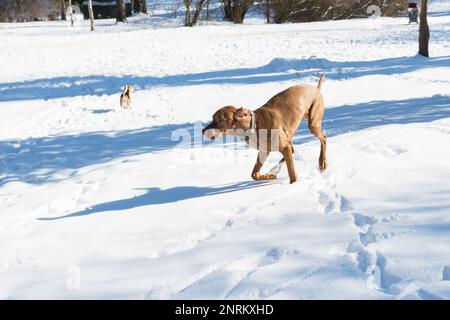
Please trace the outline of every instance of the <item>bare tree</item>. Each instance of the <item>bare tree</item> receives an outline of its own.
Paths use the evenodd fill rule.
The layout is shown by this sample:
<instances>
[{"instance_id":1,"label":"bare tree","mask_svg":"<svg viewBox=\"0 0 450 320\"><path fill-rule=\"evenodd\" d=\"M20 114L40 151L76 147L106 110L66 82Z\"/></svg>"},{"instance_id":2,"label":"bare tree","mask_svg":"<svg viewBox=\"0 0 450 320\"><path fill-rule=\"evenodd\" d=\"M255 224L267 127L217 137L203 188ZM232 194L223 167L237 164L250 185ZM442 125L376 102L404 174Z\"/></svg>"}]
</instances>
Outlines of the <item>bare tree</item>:
<instances>
[{"instance_id":1,"label":"bare tree","mask_svg":"<svg viewBox=\"0 0 450 320\"><path fill-rule=\"evenodd\" d=\"M68 7L70 11L69 15L70 15L71 26L75 26L74 25L73 13L72 0L69 0L69 2Z\"/></svg>"},{"instance_id":2,"label":"bare tree","mask_svg":"<svg viewBox=\"0 0 450 320\"><path fill-rule=\"evenodd\" d=\"M419 36L419 54L426 57L429 57L429 43L430 33L427 18L427 8L428 0L422 0L421 3L420 15Z\"/></svg>"},{"instance_id":3,"label":"bare tree","mask_svg":"<svg viewBox=\"0 0 450 320\"><path fill-rule=\"evenodd\" d=\"M271 0L262 0L261 3L261 10L266 18L266 22L269 23L271 22L271 9L270 4Z\"/></svg>"},{"instance_id":4,"label":"bare tree","mask_svg":"<svg viewBox=\"0 0 450 320\"><path fill-rule=\"evenodd\" d=\"M61 20L67 20L66 15L66 11L65 0L62 0L60 1L61 5Z\"/></svg>"},{"instance_id":5,"label":"bare tree","mask_svg":"<svg viewBox=\"0 0 450 320\"><path fill-rule=\"evenodd\" d=\"M116 0L116 22L127 22L125 5L124 0Z\"/></svg>"},{"instance_id":6,"label":"bare tree","mask_svg":"<svg viewBox=\"0 0 450 320\"><path fill-rule=\"evenodd\" d=\"M134 0L133 4L133 8L134 12L138 13L142 13L147 14L147 5L146 0Z\"/></svg>"},{"instance_id":7,"label":"bare tree","mask_svg":"<svg viewBox=\"0 0 450 320\"><path fill-rule=\"evenodd\" d=\"M93 11L92 0L88 0L88 9L90 21L91 31L94 31L94 16Z\"/></svg>"},{"instance_id":8,"label":"bare tree","mask_svg":"<svg viewBox=\"0 0 450 320\"><path fill-rule=\"evenodd\" d=\"M63 16L63 10L60 9L61 0L0 0L0 21L23 22L35 20L55 20Z\"/></svg>"},{"instance_id":9,"label":"bare tree","mask_svg":"<svg viewBox=\"0 0 450 320\"><path fill-rule=\"evenodd\" d=\"M206 6L206 21L210 21L211 17L210 16L210 11L209 7L210 1L207 1Z\"/></svg>"},{"instance_id":10,"label":"bare tree","mask_svg":"<svg viewBox=\"0 0 450 320\"><path fill-rule=\"evenodd\" d=\"M254 4L255 0L220 0L222 4L224 12L224 18L235 23L243 23L246 14L250 7Z\"/></svg>"},{"instance_id":11,"label":"bare tree","mask_svg":"<svg viewBox=\"0 0 450 320\"><path fill-rule=\"evenodd\" d=\"M288 21L295 21L302 12L309 11L309 14L313 15L313 11L308 6L308 2L301 0L268 0L267 3L268 8L268 12L272 12L271 20L276 23L284 23Z\"/></svg>"},{"instance_id":12,"label":"bare tree","mask_svg":"<svg viewBox=\"0 0 450 320\"><path fill-rule=\"evenodd\" d=\"M185 22L185 26L193 27L198 21L201 12L206 5L209 1L210 0L184 0L185 7L186 9Z\"/></svg>"}]
</instances>

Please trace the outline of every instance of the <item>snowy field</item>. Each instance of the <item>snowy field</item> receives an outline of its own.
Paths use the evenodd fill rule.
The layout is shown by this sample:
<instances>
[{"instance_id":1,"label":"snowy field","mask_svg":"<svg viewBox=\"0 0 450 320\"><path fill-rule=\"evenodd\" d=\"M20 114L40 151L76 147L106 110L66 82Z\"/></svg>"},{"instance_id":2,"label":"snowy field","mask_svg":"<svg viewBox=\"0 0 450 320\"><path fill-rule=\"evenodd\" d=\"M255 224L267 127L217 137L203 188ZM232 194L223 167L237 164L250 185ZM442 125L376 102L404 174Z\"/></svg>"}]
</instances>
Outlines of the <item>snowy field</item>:
<instances>
[{"instance_id":1,"label":"snowy field","mask_svg":"<svg viewBox=\"0 0 450 320\"><path fill-rule=\"evenodd\" d=\"M194 28L181 27L181 19L168 19L166 14L130 18L127 25L115 25L113 20L97 21L97 31L89 32L88 21L71 28L60 22L0 24L0 253L0 298L125 299L199 298L222 299L450 299L450 2L431 1L429 22L431 30L430 59L416 56L418 27L407 23L407 18L383 18L299 24L269 25L254 17L241 26L224 23L204 23ZM256 109L276 93L296 83L316 83L321 72L328 77L322 90L326 101L324 125L328 138L329 169L322 175L318 170L319 142L309 134L303 121L295 139L295 160L300 180L291 186L285 169L277 181L258 183L249 179L257 153L240 142L199 142L198 128L209 121L214 110L229 104ZM132 111L118 109L120 89L127 84L135 86ZM272 153L262 171L270 169L282 156Z\"/></svg>"}]
</instances>

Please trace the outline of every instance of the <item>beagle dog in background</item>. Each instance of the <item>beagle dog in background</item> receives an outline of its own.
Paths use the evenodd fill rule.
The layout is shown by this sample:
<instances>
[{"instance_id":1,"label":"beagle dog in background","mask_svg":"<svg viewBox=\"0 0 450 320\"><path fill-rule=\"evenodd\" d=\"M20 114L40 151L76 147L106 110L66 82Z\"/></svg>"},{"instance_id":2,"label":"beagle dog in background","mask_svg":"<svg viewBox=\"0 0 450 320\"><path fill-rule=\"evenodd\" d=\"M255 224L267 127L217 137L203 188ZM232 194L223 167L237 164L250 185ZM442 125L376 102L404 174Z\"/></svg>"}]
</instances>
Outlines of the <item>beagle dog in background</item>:
<instances>
[{"instance_id":1,"label":"beagle dog in background","mask_svg":"<svg viewBox=\"0 0 450 320\"><path fill-rule=\"evenodd\" d=\"M131 94L133 90L133 87L130 85L126 85L124 88L124 90L120 97L120 105L121 109L131 109Z\"/></svg>"}]
</instances>

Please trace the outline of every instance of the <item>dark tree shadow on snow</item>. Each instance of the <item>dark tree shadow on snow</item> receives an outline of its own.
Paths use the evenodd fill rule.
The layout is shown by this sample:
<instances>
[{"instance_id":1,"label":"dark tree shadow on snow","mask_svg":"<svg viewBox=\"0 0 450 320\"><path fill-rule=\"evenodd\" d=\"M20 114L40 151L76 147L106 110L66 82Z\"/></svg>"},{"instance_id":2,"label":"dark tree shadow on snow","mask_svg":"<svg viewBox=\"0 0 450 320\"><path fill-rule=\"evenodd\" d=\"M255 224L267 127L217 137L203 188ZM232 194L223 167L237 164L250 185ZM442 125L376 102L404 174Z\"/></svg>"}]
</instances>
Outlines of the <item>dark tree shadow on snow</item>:
<instances>
[{"instance_id":1,"label":"dark tree shadow on snow","mask_svg":"<svg viewBox=\"0 0 450 320\"><path fill-rule=\"evenodd\" d=\"M372 127L390 124L402 124L427 122L450 117L450 96L432 96L434 97L394 101L377 101L352 105L347 105L327 110L323 125L329 137L336 136L344 133L357 131ZM99 204L91 208L66 215L62 217L50 218L44 218L40 220L51 220L69 217L83 216L106 211L119 211L143 206L170 203L189 199L209 196L264 186L268 184L259 182L241 182L234 184L223 186L198 187L192 186L183 186L162 190L158 188L150 188L145 194L130 198ZM301 128L295 137L297 143L314 140L315 139L305 128ZM114 148L116 144L111 143L107 150L110 154L104 160L120 156L121 151ZM135 151L131 146L122 151L136 153L149 151L153 147L145 147L138 145ZM169 147L163 143L158 147L163 148ZM90 162L96 162L96 156ZM170 132L164 132L169 137ZM304 121L302 127L306 126Z\"/></svg>"},{"instance_id":2,"label":"dark tree shadow on snow","mask_svg":"<svg viewBox=\"0 0 450 320\"><path fill-rule=\"evenodd\" d=\"M0 141L0 185L13 181L21 181L33 184L39 184L56 180L55 174L62 170L72 170L91 165L101 164L115 159L147 153L172 149L178 145L179 141L172 141L172 134L175 130L182 129L194 136L194 124L156 126L137 130L127 130L116 132L92 132L73 135L54 136L21 140L8 140ZM431 97L402 100L384 101L375 101L332 108L326 110L323 122L324 131L331 137L350 132L354 132L368 128L390 124L402 124L427 122L450 117L450 96L435 95ZM318 140L309 133L307 123L304 119L293 140L295 144ZM247 146L243 143L237 143L243 147ZM190 144L185 148L192 148Z\"/></svg>"},{"instance_id":3,"label":"dark tree shadow on snow","mask_svg":"<svg viewBox=\"0 0 450 320\"><path fill-rule=\"evenodd\" d=\"M180 129L188 131L193 135L194 124L181 124L177 125L167 125L157 126L141 129L104 132L91 132L71 135L53 136L38 138L32 138L24 140L8 140L0 141L0 185L12 181L18 180L36 184L51 181L53 174L61 170L76 169L91 165L104 163L121 157L138 155L143 153L159 151L170 149L178 145L179 141L172 141L172 132Z\"/></svg>"},{"instance_id":4,"label":"dark tree shadow on snow","mask_svg":"<svg viewBox=\"0 0 450 320\"><path fill-rule=\"evenodd\" d=\"M86 77L62 77L0 84L0 101L15 101L33 99L49 99L79 96L89 94L94 95L115 94L125 82L140 88L150 88L156 86L186 86L202 84L252 84L285 81L325 73L328 78L336 80L383 74L387 75L407 73L423 68L450 67L450 56L436 58L407 57L368 61L342 62L316 58L296 60L275 59L266 66L159 77L142 77L132 76L120 77L95 75ZM171 149L179 142L170 140L173 130L184 129L192 131L193 124L155 126L137 130L125 130L118 132L93 132L71 135L0 141L0 185L12 181L22 181L33 184L39 184L55 180L58 172L67 169L71 170L107 162L118 158ZM427 122L450 117L450 97L437 95L432 97L402 100L378 101L342 106L326 110L323 124L326 134L330 137L345 133L388 124L403 124L421 122ZM120 200L107 204L100 204L90 209L69 215L82 215L121 208L170 202L228 192L233 192L246 187L242 183L229 187L200 187L186 186L167 190L151 189L145 194L136 198ZM305 120L293 139L296 144L316 139L306 129ZM104 113L108 110L101 110L97 113Z\"/></svg>"},{"instance_id":5,"label":"dark tree shadow on snow","mask_svg":"<svg viewBox=\"0 0 450 320\"><path fill-rule=\"evenodd\" d=\"M243 68L228 70L223 70L193 74L183 74L158 77L154 76L138 76L130 75L121 77L97 75L87 76L73 76L39 79L21 82L0 83L0 102L39 99L50 99L90 95L99 96L117 94L125 84L130 84L139 89L148 89L161 86L191 86L207 84L257 84L295 80L325 74L328 79L338 80L354 78L371 75L381 75L402 74L425 68L450 67L450 56L427 58L416 56L414 57L403 57L369 61L335 61L314 57L299 60L275 59L265 66L253 68Z\"/></svg>"},{"instance_id":6,"label":"dark tree shadow on snow","mask_svg":"<svg viewBox=\"0 0 450 320\"><path fill-rule=\"evenodd\" d=\"M325 111L323 122L323 128L327 135L331 137L350 132L354 132L373 127L392 124L403 124L429 122L450 117L450 96L435 95L431 97L400 100L384 101L384 100L348 105L327 109ZM306 121L303 120L300 128L297 132L294 138L295 143L300 143L317 139L312 137L307 128Z\"/></svg>"}]
</instances>

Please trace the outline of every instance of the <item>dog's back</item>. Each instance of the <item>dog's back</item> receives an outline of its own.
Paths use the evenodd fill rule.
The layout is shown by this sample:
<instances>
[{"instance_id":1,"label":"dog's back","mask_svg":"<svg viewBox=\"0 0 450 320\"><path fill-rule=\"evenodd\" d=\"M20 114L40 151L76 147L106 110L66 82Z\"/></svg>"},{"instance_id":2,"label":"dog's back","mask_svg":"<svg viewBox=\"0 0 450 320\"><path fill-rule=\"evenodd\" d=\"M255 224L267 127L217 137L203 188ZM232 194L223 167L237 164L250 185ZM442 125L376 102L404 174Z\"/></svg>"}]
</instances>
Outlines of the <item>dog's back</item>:
<instances>
[{"instance_id":1,"label":"dog's back","mask_svg":"<svg viewBox=\"0 0 450 320\"><path fill-rule=\"evenodd\" d=\"M280 92L274 96L264 105L258 110L265 114L269 113L272 124L271 126L282 129L290 138L294 134L303 118L309 119L309 124L311 125L322 120L324 105L321 90L324 79L322 76L317 86L306 84L294 85Z\"/></svg>"},{"instance_id":2,"label":"dog's back","mask_svg":"<svg viewBox=\"0 0 450 320\"><path fill-rule=\"evenodd\" d=\"M321 90L323 83L325 79L323 75L322 75L317 85L317 86L306 84L301 84L292 86L280 92L271 98L263 107L268 108L282 109L287 108L293 108L297 112L299 111L303 114L307 114L311 106L318 100L322 99L322 95ZM297 110L296 107L300 107L301 110Z\"/></svg>"}]
</instances>

